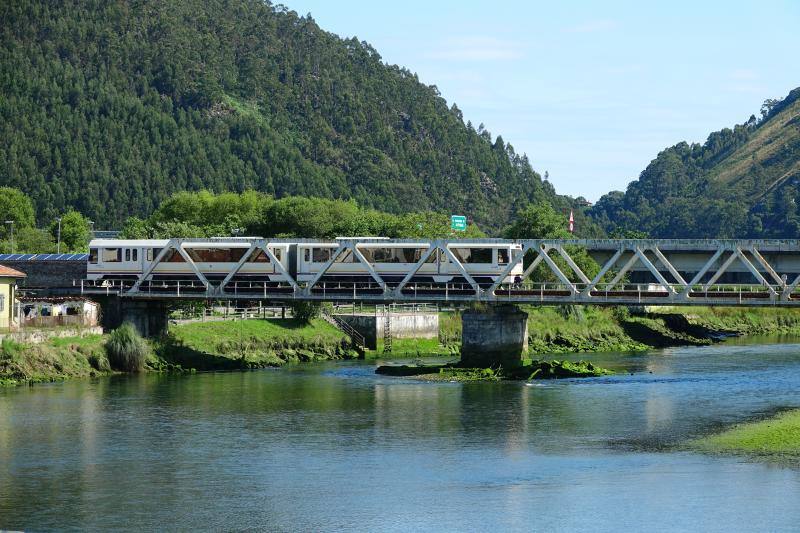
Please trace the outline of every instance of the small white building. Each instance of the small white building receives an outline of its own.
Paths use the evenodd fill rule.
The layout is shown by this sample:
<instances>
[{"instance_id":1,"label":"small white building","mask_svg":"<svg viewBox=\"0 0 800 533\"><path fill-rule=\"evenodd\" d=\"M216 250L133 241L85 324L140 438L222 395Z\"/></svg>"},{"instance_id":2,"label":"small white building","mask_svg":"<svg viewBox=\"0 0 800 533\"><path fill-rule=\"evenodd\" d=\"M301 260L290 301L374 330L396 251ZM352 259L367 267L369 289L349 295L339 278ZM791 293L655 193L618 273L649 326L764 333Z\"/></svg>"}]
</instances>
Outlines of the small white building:
<instances>
[{"instance_id":1,"label":"small white building","mask_svg":"<svg viewBox=\"0 0 800 533\"><path fill-rule=\"evenodd\" d=\"M21 327L41 327L69 325L84 326L98 326L100 316L99 311L99 306L96 302L83 298L24 298L20 300L21 314Z\"/></svg>"}]
</instances>

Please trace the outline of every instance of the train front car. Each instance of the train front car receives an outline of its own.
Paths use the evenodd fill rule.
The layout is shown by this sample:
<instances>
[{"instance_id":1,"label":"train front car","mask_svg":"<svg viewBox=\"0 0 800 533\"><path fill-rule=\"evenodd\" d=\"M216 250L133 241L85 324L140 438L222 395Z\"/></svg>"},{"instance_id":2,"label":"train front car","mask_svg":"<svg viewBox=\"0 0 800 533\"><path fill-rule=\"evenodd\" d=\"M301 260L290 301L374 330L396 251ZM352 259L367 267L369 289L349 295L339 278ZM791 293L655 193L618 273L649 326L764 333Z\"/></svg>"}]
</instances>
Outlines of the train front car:
<instances>
[{"instance_id":1,"label":"train front car","mask_svg":"<svg viewBox=\"0 0 800 533\"><path fill-rule=\"evenodd\" d=\"M286 277L281 271L289 271L289 254L291 243L270 243L267 247L283 268L277 266L269 255L262 250L254 247L255 239L235 239L137 240L108 239L91 241L87 269L87 280L136 280L149 270L151 281L169 281L198 280L197 271L210 281L220 281L236 270L230 281L234 283L241 281L266 283L285 281Z\"/></svg>"},{"instance_id":2,"label":"train front car","mask_svg":"<svg viewBox=\"0 0 800 533\"><path fill-rule=\"evenodd\" d=\"M446 247L458 263L452 261L450 255L439 247L429 254L432 243L424 241L398 241L379 239L341 239L336 241L299 243L297 251L297 281L308 282L320 276L320 282L345 282L368 283L375 281L370 270L391 286L403 280L409 272L416 270L409 282L438 284L455 283L467 283L464 271L482 286L488 286L495 282L506 270L511 260L521 253L521 245L504 241L489 241L478 243L462 242L449 242ZM513 283L516 277L522 274L523 268L520 262L504 278L503 283ZM354 246L356 252L348 245L348 241ZM416 268L424 256L426 260ZM333 257L333 263L328 264Z\"/></svg>"},{"instance_id":3,"label":"train front car","mask_svg":"<svg viewBox=\"0 0 800 533\"><path fill-rule=\"evenodd\" d=\"M165 240L134 240L112 239L94 239L89 243L90 250L87 267L87 280L130 280L137 279L142 274L143 270L153 259L153 251L165 247L169 241Z\"/></svg>"}]
</instances>

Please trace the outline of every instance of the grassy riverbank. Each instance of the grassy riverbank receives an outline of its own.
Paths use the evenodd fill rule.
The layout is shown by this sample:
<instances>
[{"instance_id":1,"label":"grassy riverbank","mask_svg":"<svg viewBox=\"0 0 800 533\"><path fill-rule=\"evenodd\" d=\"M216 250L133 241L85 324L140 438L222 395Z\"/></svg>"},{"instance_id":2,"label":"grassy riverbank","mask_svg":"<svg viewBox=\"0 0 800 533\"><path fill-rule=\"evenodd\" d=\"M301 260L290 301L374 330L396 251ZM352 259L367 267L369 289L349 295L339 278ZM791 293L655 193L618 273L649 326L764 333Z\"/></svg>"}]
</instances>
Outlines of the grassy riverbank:
<instances>
[{"instance_id":1,"label":"grassy riverbank","mask_svg":"<svg viewBox=\"0 0 800 533\"><path fill-rule=\"evenodd\" d=\"M104 337L100 335L89 335L84 337L54 338L40 344L23 344L5 340L0 345L0 385L15 385L29 383L51 382L74 377L88 377L112 373L105 354L104 345Z\"/></svg>"},{"instance_id":2,"label":"grassy riverbank","mask_svg":"<svg viewBox=\"0 0 800 533\"><path fill-rule=\"evenodd\" d=\"M800 410L792 410L763 421L741 424L720 433L691 441L688 448L709 453L732 454L739 454L779 459L784 458L800 458Z\"/></svg>"},{"instance_id":3,"label":"grassy riverbank","mask_svg":"<svg viewBox=\"0 0 800 533\"><path fill-rule=\"evenodd\" d=\"M172 327L168 336L157 343L155 351L158 358L166 364L199 370L219 370L272 367L293 363L358 357L357 353L350 348L348 338L339 330L321 319L313 319L310 324L293 319L252 319L235 321L200 322Z\"/></svg>"},{"instance_id":4,"label":"grassy riverbank","mask_svg":"<svg viewBox=\"0 0 800 533\"><path fill-rule=\"evenodd\" d=\"M630 316L620 308L574 307L528 307L529 351L532 357L555 354L646 350L654 347L709 344L727 335L800 334L800 314L797 310L769 308L663 308L644 315ZM230 370L280 366L293 363L358 357L343 333L323 320L315 319L309 324L292 319L254 319L239 321L199 322L172 327L168 337L149 342L151 355L146 360L145 371ZM94 335L81 338L52 339L41 344L21 344L5 341L0 348L0 384L12 384L44 382L74 377L87 377L111 373L104 350L105 336ZM396 357L458 356L462 322L458 313L440 313L440 339L394 339L391 354ZM382 343L374 354L381 354L382 348Z\"/></svg>"},{"instance_id":5,"label":"grassy riverbank","mask_svg":"<svg viewBox=\"0 0 800 533\"><path fill-rule=\"evenodd\" d=\"M167 337L147 341L148 354L143 371L168 372L176 371L231 370L280 366L293 363L358 357L357 353L350 348L348 339L343 333L323 320L314 320L309 324L292 319L252 319L254 320L195 323L172 327ZM12 385L55 381L76 377L89 377L113 373L106 354L107 335L92 335L83 337L54 338L40 344L24 344L7 341L0 344L0 385Z\"/></svg>"},{"instance_id":6,"label":"grassy riverbank","mask_svg":"<svg viewBox=\"0 0 800 533\"><path fill-rule=\"evenodd\" d=\"M690 323L709 329L741 335L792 334L800 334L800 310L781 308L740 308L720 307L716 308L700 307L676 307L664 309L663 313L675 313L684 315Z\"/></svg>"},{"instance_id":7,"label":"grassy riverbank","mask_svg":"<svg viewBox=\"0 0 800 533\"><path fill-rule=\"evenodd\" d=\"M529 350L532 355L626 351L641 351L653 348L686 345L709 345L728 336L739 336L785 334L800 334L800 311L792 309L762 308L708 308L680 307L660 308L644 314L630 315L624 308L585 307L577 306L522 307L529 314L528 323ZM445 355L458 352L461 333L461 321L458 313L441 313L440 324L442 346L437 354Z\"/></svg>"}]
</instances>

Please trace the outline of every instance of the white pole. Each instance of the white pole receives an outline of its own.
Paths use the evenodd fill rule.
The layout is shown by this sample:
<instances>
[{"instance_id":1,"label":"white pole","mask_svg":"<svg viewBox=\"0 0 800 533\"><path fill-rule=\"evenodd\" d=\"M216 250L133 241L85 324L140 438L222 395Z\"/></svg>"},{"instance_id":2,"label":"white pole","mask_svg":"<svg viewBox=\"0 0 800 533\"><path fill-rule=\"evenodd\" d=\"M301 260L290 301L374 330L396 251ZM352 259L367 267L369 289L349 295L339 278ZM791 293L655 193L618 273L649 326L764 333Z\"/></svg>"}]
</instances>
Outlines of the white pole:
<instances>
[{"instance_id":1,"label":"white pole","mask_svg":"<svg viewBox=\"0 0 800 533\"><path fill-rule=\"evenodd\" d=\"M62 218L58 216L57 220L58 224L57 237L57 253L60 254L60 249L61 229L61 224Z\"/></svg>"},{"instance_id":2,"label":"white pole","mask_svg":"<svg viewBox=\"0 0 800 533\"><path fill-rule=\"evenodd\" d=\"M5 221L5 223L10 225L10 232L11 252L13 255L14 251L14 232L13 234L14 226L14 220L9 220L11 221Z\"/></svg>"}]
</instances>

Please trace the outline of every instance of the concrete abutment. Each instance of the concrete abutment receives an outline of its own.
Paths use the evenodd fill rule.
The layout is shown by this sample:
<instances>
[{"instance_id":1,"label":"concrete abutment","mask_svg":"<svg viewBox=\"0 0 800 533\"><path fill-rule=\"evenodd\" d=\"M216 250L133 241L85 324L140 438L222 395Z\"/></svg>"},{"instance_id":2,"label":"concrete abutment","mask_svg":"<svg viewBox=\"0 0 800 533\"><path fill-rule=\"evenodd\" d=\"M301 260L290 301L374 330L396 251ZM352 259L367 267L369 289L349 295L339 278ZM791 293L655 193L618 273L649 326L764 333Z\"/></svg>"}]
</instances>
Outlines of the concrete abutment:
<instances>
[{"instance_id":1,"label":"concrete abutment","mask_svg":"<svg viewBox=\"0 0 800 533\"><path fill-rule=\"evenodd\" d=\"M117 328L126 322L132 324L143 337L156 337L167 332L169 319L169 310L165 302L152 300L135 300L113 296L97 298L101 308L101 323L106 332Z\"/></svg>"},{"instance_id":2,"label":"concrete abutment","mask_svg":"<svg viewBox=\"0 0 800 533\"><path fill-rule=\"evenodd\" d=\"M461 364L468 367L495 367L499 365L509 367L521 365L527 354L528 346L528 328L527 324L528 314L513 305L499 305L480 310L467 310L462 313L462 331Z\"/></svg>"},{"instance_id":3,"label":"concrete abutment","mask_svg":"<svg viewBox=\"0 0 800 533\"><path fill-rule=\"evenodd\" d=\"M439 313L423 312L404 313L392 312L390 316L390 329L392 337L398 339L414 338L427 339L436 339L439 334ZM338 314L337 318L341 319L363 336L365 340L366 347L373 350L377 348L379 338L383 338L386 316L382 314Z\"/></svg>"}]
</instances>

